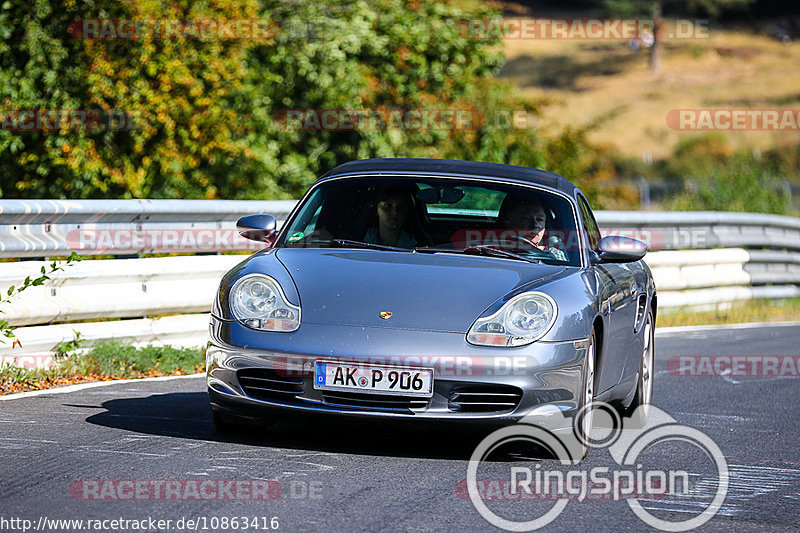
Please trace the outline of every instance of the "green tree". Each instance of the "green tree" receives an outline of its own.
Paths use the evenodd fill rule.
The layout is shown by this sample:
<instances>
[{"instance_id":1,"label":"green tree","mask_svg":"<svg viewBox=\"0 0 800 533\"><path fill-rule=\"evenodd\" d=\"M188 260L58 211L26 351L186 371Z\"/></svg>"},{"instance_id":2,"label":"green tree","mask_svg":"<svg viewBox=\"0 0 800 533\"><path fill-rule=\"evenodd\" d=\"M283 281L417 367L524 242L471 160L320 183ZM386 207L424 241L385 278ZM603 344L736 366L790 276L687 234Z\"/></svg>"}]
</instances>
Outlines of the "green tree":
<instances>
[{"instance_id":1,"label":"green tree","mask_svg":"<svg viewBox=\"0 0 800 533\"><path fill-rule=\"evenodd\" d=\"M783 188L782 180L750 155L736 154L727 163L724 168L713 169L707 176L684 179L685 191L672 200L668 208L680 210L701 210L755 212L781 214L787 214L790 204L790 193Z\"/></svg>"},{"instance_id":2,"label":"green tree","mask_svg":"<svg viewBox=\"0 0 800 533\"><path fill-rule=\"evenodd\" d=\"M432 109L469 110L485 116L484 103L503 104L484 95L507 90L491 77L504 61L497 42L468 39L460 30L459 23L469 18L496 15L476 2L458 2L381 0L344 3L335 0L292 4L271 0L264 0L262 16L276 21L280 30L275 40L250 50L246 87L234 104L243 115L251 113L253 126L247 140L256 156L244 166L243 180L273 183L287 195L297 197L324 171L344 162L357 158L419 156L480 158L485 144L484 135L448 130L401 129L403 128L306 131L282 128L275 114L288 110L367 110L378 111Z\"/></svg>"},{"instance_id":3,"label":"green tree","mask_svg":"<svg viewBox=\"0 0 800 533\"><path fill-rule=\"evenodd\" d=\"M0 7L0 110L41 109L79 109L122 110L136 114L140 128L122 131L0 131L0 193L5 197L108 198L297 198L321 173L348 160L370 157L430 157L481 160L553 169L591 190L593 181L607 176L605 163L586 163L591 150L583 135L568 131L552 140L542 138L536 125L515 123L517 115L536 117L537 105L494 76L504 61L500 41L474 38L463 30L472 21L501 15L479 0L329 0L313 1L246 0L178 1L167 4L151 0L77 2L73 0L5 0ZM161 39L151 35L132 40L78 39L66 30L77 19L192 20L207 19L266 20L270 29L265 39ZM467 112L472 120L467 128L390 127L311 131L287 127L282 112L310 109L379 111L439 110ZM580 166L571 159L572 149L581 151Z\"/></svg>"},{"instance_id":4,"label":"green tree","mask_svg":"<svg viewBox=\"0 0 800 533\"><path fill-rule=\"evenodd\" d=\"M244 55L253 42L243 40L157 39L153 34L136 39L112 40L81 39L69 33L70 25L80 19L133 19L137 20L178 19L245 19L257 16L256 0L196 2L185 0L164 4L155 0L79 2L72 0L5 0L0 6L0 109L7 120L20 110L120 110L136 117L138 128L124 131L16 131L0 130L0 187L3 197L107 198L160 196L173 197L215 197L220 183L212 183L206 170L222 161L234 160L246 151L246 144L235 129L236 115L225 104L225 98L240 87L245 76ZM215 176L224 182L227 176Z\"/></svg>"}]
</instances>

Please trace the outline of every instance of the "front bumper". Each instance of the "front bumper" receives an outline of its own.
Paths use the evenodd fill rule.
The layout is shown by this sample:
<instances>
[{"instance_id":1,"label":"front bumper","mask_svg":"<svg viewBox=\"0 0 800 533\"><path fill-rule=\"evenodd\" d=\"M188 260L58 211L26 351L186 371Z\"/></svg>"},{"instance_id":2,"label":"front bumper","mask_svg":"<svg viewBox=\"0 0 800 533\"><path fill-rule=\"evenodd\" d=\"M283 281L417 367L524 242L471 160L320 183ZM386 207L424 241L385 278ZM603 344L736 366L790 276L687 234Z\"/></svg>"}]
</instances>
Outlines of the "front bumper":
<instances>
[{"instance_id":1,"label":"front bumper","mask_svg":"<svg viewBox=\"0 0 800 533\"><path fill-rule=\"evenodd\" d=\"M490 424L510 424L530 415L546 417L557 411L558 419L571 421L581 401L584 386L585 340L558 342L538 342L520 348L495 348L470 345L460 333L368 327L304 324L295 334L254 332L237 323L212 317L211 340L207 353L207 381L211 403L215 408L246 416L290 416L303 413L325 413L330 415ZM314 362L319 359L379 364L393 366L434 368L433 397L424 399L352 393L335 393L314 389ZM553 431L572 430L570 426L552 428Z\"/></svg>"}]
</instances>

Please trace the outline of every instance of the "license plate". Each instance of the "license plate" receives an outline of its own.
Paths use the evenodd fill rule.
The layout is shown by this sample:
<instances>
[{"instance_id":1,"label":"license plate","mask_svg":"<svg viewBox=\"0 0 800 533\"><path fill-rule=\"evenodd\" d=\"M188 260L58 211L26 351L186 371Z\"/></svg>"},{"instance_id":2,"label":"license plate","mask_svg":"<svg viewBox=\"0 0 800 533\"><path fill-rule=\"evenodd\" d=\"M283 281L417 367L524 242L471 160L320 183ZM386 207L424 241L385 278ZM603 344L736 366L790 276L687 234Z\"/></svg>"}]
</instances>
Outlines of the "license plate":
<instances>
[{"instance_id":1,"label":"license plate","mask_svg":"<svg viewBox=\"0 0 800 533\"><path fill-rule=\"evenodd\" d=\"M377 394L428 397L432 397L433 370L424 368L408 368L356 363L348 363L329 361L316 361L314 385L314 389L356 392L365 392Z\"/></svg>"}]
</instances>

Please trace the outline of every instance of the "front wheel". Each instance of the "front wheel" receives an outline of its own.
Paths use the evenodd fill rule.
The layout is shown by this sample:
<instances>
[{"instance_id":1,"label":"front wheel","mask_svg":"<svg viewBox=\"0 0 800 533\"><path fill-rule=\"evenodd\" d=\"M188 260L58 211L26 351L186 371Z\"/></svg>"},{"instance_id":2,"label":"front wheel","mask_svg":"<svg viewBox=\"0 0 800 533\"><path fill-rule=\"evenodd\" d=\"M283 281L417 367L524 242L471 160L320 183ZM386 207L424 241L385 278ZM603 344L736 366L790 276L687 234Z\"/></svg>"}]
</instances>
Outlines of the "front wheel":
<instances>
[{"instance_id":1,"label":"front wheel","mask_svg":"<svg viewBox=\"0 0 800 533\"><path fill-rule=\"evenodd\" d=\"M648 311L646 322L643 327L644 332L643 349L639 367L636 392L630 405L625 411L624 415L631 418L637 427L643 427L647 421L652 401L654 379L654 321L652 309Z\"/></svg>"},{"instance_id":2,"label":"front wheel","mask_svg":"<svg viewBox=\"0 0 800 533\"><path fill-rule=\"evenodd\" d=\"M574 430L581 446L581 457L584 458L588 455L589 449L588 443L591 438L591 432L593 424L593 409L592 405L595 399L595 359L596 335L594 329L591 330L586 350L583 394L574 425Z\"/></svg>"}]
</instances>

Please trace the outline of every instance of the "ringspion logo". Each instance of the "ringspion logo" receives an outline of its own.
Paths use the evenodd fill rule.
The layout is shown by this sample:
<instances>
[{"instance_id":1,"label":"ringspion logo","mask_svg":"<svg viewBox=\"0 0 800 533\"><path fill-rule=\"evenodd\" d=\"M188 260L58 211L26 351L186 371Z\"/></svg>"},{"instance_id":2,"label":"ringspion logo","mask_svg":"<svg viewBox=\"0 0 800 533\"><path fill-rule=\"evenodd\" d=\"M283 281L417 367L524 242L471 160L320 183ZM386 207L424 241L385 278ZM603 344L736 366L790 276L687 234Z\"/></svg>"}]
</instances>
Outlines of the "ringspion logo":
<instances>
[{"instance_id":1,"label":"ringspion logo","mask_svg":"<svg viewBox=\"0 0 800 533\"><path fill-rule=\"evenodd\" d=\"M557 408L545 408L514 425L501 428L488 435L478 444L469 461L466 480L457 483L455 489L457 496L468 498L478 512L488 523L503 530L519 532L537 530L555 521L570 503L588 500L625 501L632 512L651 528L666 531L687 531L703 525L716 515L725 501L730 481L727 461L718 445L705 434L693 428L679 424L669 415L653 406L640 406L631 418L622 418L615 407L600 401L583 406L571 421ZM692 485L711 488L714 493L701 501L695 497L694 512L663 518L650 512L641 502L684 497L692 492ZM529 466L516 466L516 462L498 461L493 457L505 447L520 445L548 451L557 461ZM642 464L649 451L661 445L681 447L681 452L667 454L674 459L672 468L646 468ZM610 467L583 467L579 464L586 448L596 453L605 448L615 463ZM681 464L684 452L698 452L708 459L706 473L691 475ZM510 514L508 506L491 505L497 501L514 502L527 507L526 520L519 520L519 513ZM584 417L594 420L587 435L583 432ZM486 476L485 472L507 472L507 477Z\"/></svg>"}]
</instances>

